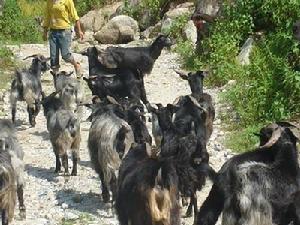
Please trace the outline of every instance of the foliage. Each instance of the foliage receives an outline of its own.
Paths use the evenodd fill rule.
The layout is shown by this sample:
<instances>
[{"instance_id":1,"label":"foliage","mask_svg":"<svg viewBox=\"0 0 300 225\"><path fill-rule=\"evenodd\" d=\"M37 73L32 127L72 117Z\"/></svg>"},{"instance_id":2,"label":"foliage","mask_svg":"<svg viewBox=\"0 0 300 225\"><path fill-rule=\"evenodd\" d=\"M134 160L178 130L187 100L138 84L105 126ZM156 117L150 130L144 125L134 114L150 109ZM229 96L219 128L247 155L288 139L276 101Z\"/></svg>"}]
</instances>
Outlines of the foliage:
<instances>
[{"instance_id":1,"label":"foliage","mask_svg":"<svg viewBox=\"0 0 300 225\"><path fill-rule=\"evenodd\" d=\"M185 26L189 20L190 16L189 14L184 14L179 16L172 21L171 25L168 30L162 31L163 33L168 34L171 38L176 39L178 40L181 36L182 33Z\"/></svg>"},{"instance_id":2,"label":"foliage","mask_svg":"<svg viewBox=\"0 0 300 225\"><path fill-rule=\"evenodd\" d=\"M155 24L160 19L161 15L161 10L171 1L167 0L141 0L140 4L134 5L130 5L128 0L124 0L124 6L123 13L124 13L132 17L141 23L141 17L142 13L147 12L148 12L148 15L150 24L146 24L148 25ZM143 24L139 24L142 25L143 27Z\"/></svg>"},{"instance_id":3,"label":"foliage","mask_svg":"<svg viewBox=\"0 0 300 225\"><path fill-rule=\"evenodd\" d=\"M12 51L5 47L0 43L0 72L1 76L0 85L0 89L4 88L10 80L11 78L9 74L9 71L13 68L15 64L14 62L13 55Z\"/></svg>"},{"instance_id":4,"label":"foliage","mask_svg":"<svg viewBox=\"0 0 300 225\"><path fill-rule=\"evenodd\" d=\"M236 112L239 116L240 122L234 126L233 132L228 140L229 146L235 149L246 149L254 141L250 137L252 131L269 122L292 119L300 116L300 72L298 71L300 67L300 51L298 43L292 37L292 25L300 16L300 0L285 1L275 0L235 0L233 4L228 3L224 5L221 17L210 27L209 34L209 38L202 40L201 45L202 50L201 54L196 54L191 44L187 42L181 42L176 49L182 56L184 63L188 70L196 70L208 68L212 71L208 83L218 86L226 84L229 80L233 79L237 81L235 86L231 87L225 94L224 98L224 102L230 102ZM243 44L250 35L254 38L255 44L250 57L251 65L243 66L237 62L237 57Z\"/></svg>"},{"instance_id":5,"label":"foliage","mask_svg":"<svg viewBox=\"0 0 300 225\"><path fill-rule=\"evenodd\" d=\"M74 0L74 3L77 10L79 16L82 16L89 11L93 9L99 8L101 6L108 1L104 0Z\"/></svg>"},{"instance_id":6,"label":"foliage","mask_svg":"<svg viewBox=\"0 0 300 225\"><path fill-rule=\"evenodd\" d=\"M1 31L0 36L0 40L4 41L17 42L35 43L41 41L41 35L36 22L34 18L23 14L17 0L6 0L4 5L3 12L2 16L0 16L0 29Z\"/></svg>"}]
</instances>

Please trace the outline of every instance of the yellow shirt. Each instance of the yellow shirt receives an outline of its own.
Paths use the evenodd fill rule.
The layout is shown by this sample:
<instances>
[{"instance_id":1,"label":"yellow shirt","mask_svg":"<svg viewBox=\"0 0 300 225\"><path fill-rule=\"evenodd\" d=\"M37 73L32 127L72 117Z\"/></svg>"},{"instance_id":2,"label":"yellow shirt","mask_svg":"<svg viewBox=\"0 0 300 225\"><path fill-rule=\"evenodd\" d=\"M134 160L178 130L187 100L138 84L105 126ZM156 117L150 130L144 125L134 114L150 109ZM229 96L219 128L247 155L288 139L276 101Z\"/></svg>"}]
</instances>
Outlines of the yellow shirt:
<instances>
[{"instance_id":1,"label":"yellow shirt","mask_svg":"<svg viewBox=\"0 0 300 225\"><path fill-rule=\"evenodd\" d=\"M79 19L77 12L74 6L73 0L48 0L47 3L44 20L43 27L49 28L52 29L67 29L71 28L71 23Z\"/></svg>"}]
</instances>

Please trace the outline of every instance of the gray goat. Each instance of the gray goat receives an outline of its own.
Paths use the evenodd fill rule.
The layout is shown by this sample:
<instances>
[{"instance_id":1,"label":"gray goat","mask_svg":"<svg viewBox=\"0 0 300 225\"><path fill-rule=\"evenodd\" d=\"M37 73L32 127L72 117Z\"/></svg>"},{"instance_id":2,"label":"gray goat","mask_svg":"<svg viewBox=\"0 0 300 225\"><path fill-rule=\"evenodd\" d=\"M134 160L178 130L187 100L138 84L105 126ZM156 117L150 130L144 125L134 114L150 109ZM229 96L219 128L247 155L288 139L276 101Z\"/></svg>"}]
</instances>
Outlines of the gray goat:
<instances>
[{"instance_id":1,"label":"gray goat","mask_svg":"<svg viewBox=\"0 0 300 225\"><path fill-rule=\"evenodd\" d=\"M109 188L112 192L112 200L115 200L117 188L117 172L120 166L122 156L125 156L134 140L134 136L130 125L124 120L118 117L114 111L116 111L117 105L105 105L101 102L98 108L94 109L91 117L92 119L92 124L89 131L88 144L91 161L94 167L95 171L99 174L102 185L102 197L104 202L108 203L110 199Z\"/></svg>"},{"instance_id":2,"label":"gray goat","mask_svg":"<svg viewBox=\"0 0 300 225\"><path fill-rule=\"evenodd\" d=\"M2 211L2 224L7 225L12 219L14 214L14 210L16 202L16 193L18 197L20 214L21 218L26 218L26 211L23 197L24 175L23 152L17 140L16 135L16 131L11 121L2 119L0 121L0 185L0 207Z\"/></svg>"},{"instance_id":3,"label":"gray goat","mask_svg":"<svg viewBox=\"0 0 300 225\"><path fill-rule=\"evenodd\" d=\"M61 171L61 166L60 157L66 174L68 174L68 151L70 150L72 153L73 167L71 175L76 177L77 173L77 163L79 159L80 141L81 141L80 130L80 124L73 112L69 110L64 109L64 106L61 100L55 96L57 93L56 91L47 97L43 96L42 102L44 110L44 114L47 119L47 128L49 132L50 136L50 140L52 144L54 153L56 158L56 167L55 172L57 173Z\"/></svg>"},{"instance_id":4,"label":"gray goat","mask_svg":"<svg viewBox=\"0 0 300 225\"><path fill-rule=\"evenodd\" d=\"M72 110L73 112L77 112L78 118L81 118L82 114L82 107L84 107L79 105L82 103L83 97L83 93L81 81L77 79L72 77L73 71L69 73L65 71L60 71L62 72L55 73L51 71L50 73L53 75L54 86L56 90L60 92L60 98L62 101L66 110Z\"/></svg>"},{"instance_id":5,"label":"gray goat","mask_svg":"<svg viewBox=\"0 0 300 225\"><path fill-rule=\"evenodd\" d=\"M27 109L29 116L29 121L31 126L34 127L36 123L35 118L38 114L40 110L40 101L42 89L41 84L41 74L46 71L50 68L47 62L49 59L41 55L33 55L25 58L24 60L28 58L33 57L32 63L29 69L24 68L20 70L16 70L15 77L12 82L11 87L11 94L10 98L12 114L12 121L15 123L16 110L17 106L17 101L25 101L27 104Z\"/></svg>"}]
</instances>

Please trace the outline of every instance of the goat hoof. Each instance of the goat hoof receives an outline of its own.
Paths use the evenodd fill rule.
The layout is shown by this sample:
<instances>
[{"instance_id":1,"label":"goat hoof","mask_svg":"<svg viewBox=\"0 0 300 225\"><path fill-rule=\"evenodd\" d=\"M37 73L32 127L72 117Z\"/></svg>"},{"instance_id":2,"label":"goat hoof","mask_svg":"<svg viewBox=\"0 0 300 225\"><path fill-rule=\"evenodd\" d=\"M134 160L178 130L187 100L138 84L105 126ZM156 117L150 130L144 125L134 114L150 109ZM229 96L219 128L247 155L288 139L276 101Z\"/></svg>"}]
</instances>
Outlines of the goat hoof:
<instances>
[{"instance_id":1,"label":"goat hoof","mask_svg":"<svg viewBox=\"0 0 300 225\"><path fill-rule=\"evenodd\" d=\"M73 171L72 170L71 176L77 176L77 172Z\"/></svg>"},{"instance_id":2,"label":"goat hoof","mask_svg":"<svg viewBox=\"0 0 300 225\"><path fill-rule=\"evenodd\" d=\"M108 200L110 200L110 196L108 195L102 194L102 198L104 203L107 204L111 201Z\"/></svg>"},{"instance_id":3,"label":"goat hoof","mask_svg":"<svg viewBox=\"0 0 300 225\"><path fill-rule=\"evenodd\" d=\"M20 207L19 210L20 210L20 214L19 214L21 219L26 219L26 211L25 207Z\"/></svg>"},{"instance_id":4,"label":"goat hoof","mask_svg":"<svg viewBox=\"0 0 300 225\"><path fill-rule=\"evenodd\" d=\"M192 213L188 211L188 213L187 211L185 215L184 218L188 218L192 217Z\"/></svg>"}]
</instances>

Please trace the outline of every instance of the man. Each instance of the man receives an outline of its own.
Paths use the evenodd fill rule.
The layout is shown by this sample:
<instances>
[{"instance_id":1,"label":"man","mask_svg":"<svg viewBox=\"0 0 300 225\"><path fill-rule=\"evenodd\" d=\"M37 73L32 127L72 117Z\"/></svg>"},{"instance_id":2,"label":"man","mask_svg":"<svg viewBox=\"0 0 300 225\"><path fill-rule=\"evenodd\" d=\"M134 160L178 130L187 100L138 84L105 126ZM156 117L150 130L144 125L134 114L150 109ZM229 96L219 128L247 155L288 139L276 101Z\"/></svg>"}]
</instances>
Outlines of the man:
<instances>
[{"instance_id":1,"label":"man","mask_svg":"<svg viewBox=\"0 0 300 225\"><path fill-rule=\"evenodd\" d=\"M72 39L72 25L75 21L76 32L77 30L77 36L81 39L83 39L83 33L81 29L79 18L73 2L73 0L47 0L47 3L45 12L44 21L43 25L44 29L43 39L46 41L48 38L48 31L49 33L50 54L51 62L50 60L51 67L54 72L58 72L60 66L59 63L59 54L61 51L62 58L67 62L71 63L74 67L78 78L82 76L80 69L80 64L75 60L73 55L70 50Z\"/></svg>"}]
</instances>

